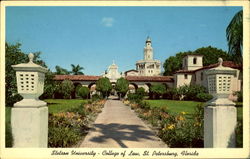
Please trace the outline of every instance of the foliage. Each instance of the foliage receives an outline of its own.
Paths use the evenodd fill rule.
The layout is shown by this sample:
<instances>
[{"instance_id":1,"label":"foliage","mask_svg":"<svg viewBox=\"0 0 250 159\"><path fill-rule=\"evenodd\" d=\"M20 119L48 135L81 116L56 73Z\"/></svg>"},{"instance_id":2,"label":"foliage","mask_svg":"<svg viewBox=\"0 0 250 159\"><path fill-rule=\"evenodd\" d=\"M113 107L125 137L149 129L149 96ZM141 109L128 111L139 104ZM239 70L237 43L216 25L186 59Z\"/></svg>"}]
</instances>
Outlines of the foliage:
<instances>
[{"instance_id":1,"label":"foliage","mask_svg":"<svg viewBox=\"0 0 250 159\"><path fill-rule=\"evenodd\" d=\"M71 97L71 93L72 93L74 89L74 85L72 81L68 80L64 80L60 85L60 90L59 91L63 96L64 99L69 99Z\"/></svg>"},{"instance_id":2,"label":"foliage","mask_svg":"<svg viewBox=\"0 0 250 159\"><path fill-rule=\"evenodd\" d=\"M198 93L196 96L196 100L201 102L205 102L210 100L214 97L210 94L208 93Z\"/></svg>"},{"instance_id":3,"label":"foliage","mask_svg":"<svg viewBox=\"0 0 250 159\"><path fill-rule=\"evenodd\" d=\"M52 79L54 79L54 73L49 70L49 71L45 73L45 78L46 76L44 83L44 92L41 96L40 98L42 99L53 98L53 96L56 90L56 82Z\"/></svg>"},{"instance_id":4,"label":"foliage","mask_svg":"<svg viewBox=\"0 0 250 159\"><path fill-rule=\"evenodd\" d=\"M56 71L55 74L58 75L67 75L71 73L68 71L68 70L61 67L57 65L55 67Z\"/></svg>"},{"instance_id":5,"label":"foliage","mask_svg":"<svg viewBox=\"0 0 250 159\"><path fill-rule=\"evenodd\" d=\"M64 109L62 112L52 113L49 114L49 139L48 141L49 147L70 147L77 144L84 134L85 136L90 128L88 126L90 121L93 121L94 115L95 117L97 113L100 113L105 101L99 101L97 102L79 104L75 107L69 107L68 109Z\"/></svg>"},{"instance_id":6,"label":"foliage","mask_svg":"<svg viewBox=\"0 0 250 159\"><path fill-rule=\"evenodd\" d=\"M5 125L5 146L8 147L12 147L13 143L13 139L11 125L11 109L10 107L6 107L5 112L5 118L6 116Z\"/></svg>"},{"instance_id":7,"label":"foliage","mask_svg":"<svg viewBox=\"0 0 250 159\"><path fill-rule=\"evenodd\" d=\"M75 66L74 64L71 64L72 70L70 73L74 75L84 75L84 74L81 70L85 69L79 65L79 64Z\"/></svg>"},{"instance_id":8,"label":"foliage","mask_svg":"<svg viewBox=\"0 0 250 159\"><path fill-rule=\"evenodd\" d=\"M143 97L138 94L134 93L130 93L127 95L127 99L130 101L138 103L140 101L141 101Z\"/></svg>"},{"instance_id":9,"label":"foliage","mask_svg":"<svg viewBox=\"0 0 250 159\"><path fill-rule=\"evenodd\" d=\"M200 85L184 85L177 88L177 97L178 95L180 99L187 100L192 100L199 101L201 100L197 98L197 95L201 93L205 93L207 92L205 87Z\"/></svg>"},{"instance_id":10,"label":"foliage","mask_svg":"<svg viewBox=\"0 0 250 159\"><path fill-rule=\"evenodd\" d=\"M137 94L142 97L141 100L145 95L146 93L144 88L142 87L140 87L136 89L136 94Z\"/></svg>"},{"instance_id":11,"label":"foliage","mask_svg":"<svg viewBox=\"0 0 250 159\"><path fill-rule=\"evenodd\" d=\"M152 93L153 98L158 98L165 93L166 93L166 86L162 84L153 84L150 88L150 93Z\"/></svg>"},{"instance_id":12,"label":"foliage","mask_svg":"<svg viewBox=\"0 0 250 159\"><path fill-rule=\"evenodd\" d=\"M164 94L163 93L163 98L166 99L176 100L180 98L179 97L178 93L177 88L168 88Z\"/></svg>"},{"instance_id":13,"label":"foliage","mask_svg":"<svg viewBox=\"0 0 250 159\"><path fill-rule=\"evenodd\" d=\"M101 99L102 97L101 96L97 94L93 94L91 98L92 101L97 101Z\"/></svg>"},{"instance_id":14,"label":"foliage","mask_svg":"<svg viewBox=\"0 0 250 159\"><path fill-rule=\"evenodd\" d=\"M80 115L76 113L70 112L64 112L60 113L54 114L49 114L49 130L48 134L49 138L48 139L49 143L49 147L67 147L76 144L80 139L82 134L81 130L84 128L85 129L87 129L84 122L84 118Z\"/></svg>"},{"instance_id":15,"label":"foliage","mask_svg":"<svg viewBox=\"0 0 250 159\"><path fill-rule=\"evenodd\" d=\"M219 57L223 58L224 61L231 60L232 60L231 56L229 55L224 51L220 49L213 47L209 46L207 47L203 47L198 49L194 51L181 52L177 53L176 54L175 56L171 56L165 60L163 67L164 69L164 75L172 75L177 71L181 69L182 69L182 63L183 57L190 54L194 54L203 55L203 65L206 66L212 64L217 63Z\"/></svg>"},{"instance_id":16,"label":"foliage","mask_svg":"<svg viewBox=\"0 0 250 159\"><path fill-rule=\"evenodd\" d=\"M145 95L145 89L141 87L137 89L135 93L129 93L127 97L128 100L136 103L140 103L143 99Z\"/></svg>"},{"instance_id":17,"label":"foliage","mask_svg":"<svg viewBox=\"0 0 250 159\"><path fill-rule=\"evenodd\" d=\"M101 92L102 96L104 97L108 97L110 92L111 92L112 88L112 86L108 78L106 77L105 77L98 79L98 81L96 83L96 90Z\"/></svg>"},{"instance_id":18,"label":"foliage","mask_svg":"<svg viewBox=\"0 0 250 159\"><path fill-rule=\"evenodd\" d=\"M235 93L233 94L237 96L237 102L243 102L243 91L242 91L233 92Z\"/></svg>"},{"instance_id":19,"label":"foliage","mask_svg":"<svg viewBox=\"0 0 250 159\"><path fill-rule=\"evenodd\" d=\"M126 79L122 77L118 79L115 86L115 90L116 90L120 98L125 96L127 92L129 89L129 83L127 79L126 81Z\"/></svg>"},{"instance_id":20,"label":"foliage","mask_svg":"<svg viewBox=\"0 0 250 159\"><path fill-rule=\"evenodd\" d=\"M163 119L161 123L161 129L159 132L159 136L171 147L203 147L203 106L201 105L197 105L195 113L193 116L193 119L186 119L185 114L187 113L183 112L182 112L178 114L168 114L168 117Z\"/></svg>"},{"instance_id":21,"label":"foliage","mask_svg":"<svg viewBox=\"0 0 250 159\"><path fill-rule=\"evenodd\" d=\"M77 91L78 96L82 97L84 99L88 98L88 96L90 92L88 87L82 86L78 91L78 93Z\"/></svg>"},{"instance_id":22,"label":"foliage","mask_svg":"<svg viewBox=\"0 0 250 159\"><path fill-rule=\"evenodd\" d=\"M6 90L5 88L6 104L8 106L13 106L14 103L21 100L22 98L21 96L17 94L16 78L16 74L14 70L11 66L14 65L22 63L26 63L29 61L28 58L27 54L23 53L21 50L21 45L20 43L12 44L6 43L5 46L5 69L6 74L5 75L5 84ZM34 63L41 65L44 67L47 67L44 62L40 58L40 52L35 52L34 55Z\"/></svg>"},{"instance_id":23,"label":"foliage","mask_svg":"<svg viewBox=\"0 0 250 159\"><path fill-rule=\"evenodd\" d=\"M236 147L241 147L242 149L243 145L243 120L239 120L238 119L235 133L236 135Z\"/></svg>"},{"instance_id":24,"label":"foliage","mask_svg":"<svg viewBox=\"0 0 250 159\"><path fill-rule=\"evenodd\" d=\"M242 57L243 39L243 9L235 14L233 18L227 27L226 31L226 35L228 43L229 50L229 54L233 55L233 60L238 63L242 63Z\"/></svg>"}]
</instances>

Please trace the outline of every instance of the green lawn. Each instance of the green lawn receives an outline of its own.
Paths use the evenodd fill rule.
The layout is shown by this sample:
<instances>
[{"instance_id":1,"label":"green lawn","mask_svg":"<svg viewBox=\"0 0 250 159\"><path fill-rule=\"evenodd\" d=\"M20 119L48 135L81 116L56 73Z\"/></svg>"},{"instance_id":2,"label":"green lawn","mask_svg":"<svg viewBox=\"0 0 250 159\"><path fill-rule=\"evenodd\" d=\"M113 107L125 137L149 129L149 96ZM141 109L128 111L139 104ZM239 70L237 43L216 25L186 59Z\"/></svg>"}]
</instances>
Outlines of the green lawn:
<instances>
[{"instance_id":1,"label":"green lawn","mask_svg":"<svg viewBox=\"0 0 250 159\"><path fill-rule=\"evenodd\" d=\"M188 101L184 101L168 100L145 100L153 107L167 107L169 111L170 112L175 113L179 113L184 111L185 112L189 114L193 114L194 113L194 109L198 103L199 104L203 102Z\"/></svg>"},{"instance_id":2,"label":"green lawn","mask_svg":"<svg viewBox=\"0 0 250 159\"><path fill-rule=\"evenodd\" d=\"M185 101L167 100L147 100L145 101L149 102L152 107L167 107L169 111L170 112L175 113L179 113L183 111L188 113L189 114L193 114L194 112L194 108L195 108L197 104L202 103L202 102L189 101ZM242 120L242 103L237 102L237 116L238 120Z\"/></svg>"},{"instance_id":3,"label":"green lawn","mask_svg":"<svg viewBox=\"0 0 250 159\"><path fill-rule=\"evenodd\" d=\"M67 110L78 107L79 105L87 102L87 100L79 99L46 99L45 102L47 102L49 110L49 113L55 113L67 111Z\"/></svg>"}]
</instances>

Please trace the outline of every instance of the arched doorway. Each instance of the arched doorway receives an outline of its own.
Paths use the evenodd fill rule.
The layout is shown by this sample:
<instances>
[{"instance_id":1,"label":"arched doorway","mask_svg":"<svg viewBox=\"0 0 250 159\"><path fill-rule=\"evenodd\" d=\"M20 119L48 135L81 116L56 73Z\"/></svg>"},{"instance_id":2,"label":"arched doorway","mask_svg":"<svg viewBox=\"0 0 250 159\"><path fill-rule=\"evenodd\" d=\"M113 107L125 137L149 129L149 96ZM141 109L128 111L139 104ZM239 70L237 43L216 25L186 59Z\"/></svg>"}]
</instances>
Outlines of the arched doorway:
<instances>
[{"instance_id":1,"label":"arched doorway","mask_svg":"<svg viewBox=\"0 0 250 159\"><path fill-rule=\"evenodd\" d=\"M90 91L89 97L91 98L93 94L96 94L96 83L90 83L88 86L88 87Z\"/></svg>"},{"instance_id":2,"label":"arched doorway","mask_svg":"<svg viewBox=\"0 0 250 159\"><path fill-rule=\"evenodd\" d=\"M135 93L138 87L138 85L134 83L129 83L129 92L131 93Z\"/></svg>"}]
</instances>

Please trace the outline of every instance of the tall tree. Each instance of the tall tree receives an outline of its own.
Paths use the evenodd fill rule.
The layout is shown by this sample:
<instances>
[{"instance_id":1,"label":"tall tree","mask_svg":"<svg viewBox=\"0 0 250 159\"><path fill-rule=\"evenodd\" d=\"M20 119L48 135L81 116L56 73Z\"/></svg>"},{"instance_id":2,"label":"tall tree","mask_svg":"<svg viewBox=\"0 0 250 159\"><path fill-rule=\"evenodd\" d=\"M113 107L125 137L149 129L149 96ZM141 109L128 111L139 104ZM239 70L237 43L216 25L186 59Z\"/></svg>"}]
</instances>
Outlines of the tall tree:
<instances>
[{"instance_id":1,"label":"tall tree","mask_svg":"<svg viewBox=\"0 0 250 159\"><path fill-rule=\"evenodd\" d=\"M103 97L107 97L112 89L112 85L107 77L103 77L99 79L96 83L96 90L102 93Z\"/></svg>"},{"instance_id":2,"label":"tall tree","mask_svg":"<svg viewBox=\"0 0 250 159\"><path fill-rule=\"evenodd\" d=\"M240 63L242 63L242 56L243 38L243 9L235 14L233 18L227 27L226 31L226 35L228 43L229 50L228 51L229 54L233 55L234 58L233 58L235 62Z\"/></svg>"},{"instance_id":3,"label":"tall tree","mask_svg":"<svg viewBox=\"0 0 250 159\"><path fill-rule=\"evenodd\" d=\"M22 63L26 63L30 60L28 60L28 55L23 52L22 52L20 43L12 44L6 43L5 46L5 69L5 84L6 90L5 88L6 104L8 106L12 106L15 102L19 101L22 97L21 96L17 94L16 75L14 74L16 74L14 70L11 66L12 65L14 65ZM44 61L40 59L40 52L35 52L34 55L34 63L47 67Z\"/></svg>"},{"instance_id":4,"label":"tall tree","mask_svg":"<svg viewBox=\"0 0 250 159\"><path fill-rule=\"evenodd\" d=\"M75 66L74 64L71 64L72 69L71 73L74 75L84 75L84 74L81 70L85 69L79 65L79 64Z\"/></svg>"},{"instance_id":5,"label":"tall tree","mask_svg":"<svg viewBox=\"0 0 250 159\"><path fill-rule=\"evenodd\" d=\"M71 73L68 71L68 70L61 67L57 65L58 66L55 66L56 71L55 74L58 75L67 75Z\"/></svg>"},{"instance_id":6,"label":"tall tree","mask_svg":"<svg viewBox=\"0 0 250 159\"><path fill-rule=\"evenodd\" d=\"M124 97L129 89L129 83L127 79L126 81L126 79L122 77L118 79L115 86L115 90L116 90L119 96L119 98Z\"/></svg>"}]
</instances>

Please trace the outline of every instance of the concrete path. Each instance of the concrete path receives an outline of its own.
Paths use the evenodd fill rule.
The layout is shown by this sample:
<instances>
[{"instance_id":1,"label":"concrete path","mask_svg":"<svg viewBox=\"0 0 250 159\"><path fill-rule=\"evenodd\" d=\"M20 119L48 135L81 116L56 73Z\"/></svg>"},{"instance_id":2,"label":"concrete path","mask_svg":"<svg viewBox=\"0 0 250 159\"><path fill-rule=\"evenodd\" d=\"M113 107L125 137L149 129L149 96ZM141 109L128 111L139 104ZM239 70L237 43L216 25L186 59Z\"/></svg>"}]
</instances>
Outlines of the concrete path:
<instances>
[{"instance_id":1,"label":"concrete path","mask_svg":"<svg viewBox=\"0 0 250 159\"><path fill-rule=\"evenodd\" d=\"M103 148L163 148L168 146L164 143L157 137L155 135L151 129L143 123L143 121L137 117L135 113L129 107L124 105L121 101L112 99L114 100L107 100L104 107L102 112L98 116L94 124L94 126L87 135L84 140L79 147Z\"/></svg>"}]
</instances>

